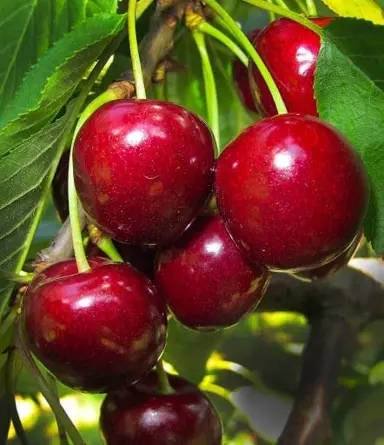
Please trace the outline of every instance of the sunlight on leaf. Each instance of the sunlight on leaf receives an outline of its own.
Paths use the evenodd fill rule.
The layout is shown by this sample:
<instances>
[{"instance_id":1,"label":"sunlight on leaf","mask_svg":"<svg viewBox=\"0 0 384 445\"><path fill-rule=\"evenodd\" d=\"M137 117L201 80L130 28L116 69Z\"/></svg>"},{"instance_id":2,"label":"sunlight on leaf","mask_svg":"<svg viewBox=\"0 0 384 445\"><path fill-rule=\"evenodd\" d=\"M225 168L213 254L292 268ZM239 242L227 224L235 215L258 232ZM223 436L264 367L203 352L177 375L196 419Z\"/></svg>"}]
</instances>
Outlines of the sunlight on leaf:
<instances>
[{"instance_id":1,"label":"sunlight on leaf","mask_svg":"<svg viewBox=\"0 0 384 445\"><path fill-rule=\"evenodd\" d=\"M339 15L343 17L358 18L369 20L376 24L384 24L384 14L382 8L373 0L322 0L328 7Z\"/></svg>"}]
</instances>

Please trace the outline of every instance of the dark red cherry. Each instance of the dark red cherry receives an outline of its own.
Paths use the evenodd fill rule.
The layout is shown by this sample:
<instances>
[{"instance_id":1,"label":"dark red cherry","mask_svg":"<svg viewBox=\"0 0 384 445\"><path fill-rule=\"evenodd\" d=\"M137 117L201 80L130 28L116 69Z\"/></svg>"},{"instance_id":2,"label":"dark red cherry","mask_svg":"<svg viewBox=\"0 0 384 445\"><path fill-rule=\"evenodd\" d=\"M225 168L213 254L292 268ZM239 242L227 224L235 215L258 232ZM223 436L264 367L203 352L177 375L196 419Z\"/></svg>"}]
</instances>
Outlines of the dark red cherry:
<instances>
[{"instance_id":1,"label":"dark red cherry","mask_svg":"<svg viewBox=\"0 0 384 445\"><path fill-rule=\"evenodd\" d=\"M250 84L249 80L248 69L238 58L233 60L232 67L233 76L237 91L243 103L249 110L253 112L257 112L256 106L255 106ZM255 38L260 31L259 29L251 31L248 37L251 41Z\"/></svg>"},{"instance_id":2,"label":"dark red cherry","mask_svg":"<svg viewBox=\"0 0 384 445\"><path fill-rule=\"evenodd\" d=\"M170 309L178 320L190 328L200 330L209 330L227 327L235 324L252 311L261 299L267 287L269 280L269 274L264 267L253 265L246 259L230 237L220 216L200 216L175 245L161 252L155 277L155 282Z\"/></svg>"},{"instance_id":3,"label":"dark red cherry","mask_svg":"<svg viewBox=\"0 0 384 445\"><path fill-rule=\"evenodd\" d=\"M247 251L251 259L274 270L295 271L316 267L329 262L349 247L360 230L366 211L369 193L368 178L363 164L351 145L339 132L328 124L315 117L287 114L265 119L250 126L226 147L217 162L216 179L216 201L229 231L238 244Z\"/></svg>"},{"instance_id":4,"label":"dark red cherry","mask_svg":"<svg viewBox=\"0 0 384 445\"><path fill-rule=\"evenodd\" d=\"M275 81L289 112L318 116L316 102L314 95L314 74L321 43L320 38L315 32L296 22L286 18L282 18L271 23L252 39L253 44L266 65ZM269 90L256 66L251 64L251 87L255 92L256 106L261 115L270 116L277 114L276 108ZM324 27L330 22L331 18L312 18L311 20L319 26Z\"/></svg>"},{"instance_id":5,"label":"dark red cherry","mask_svg":"<svg viewBox=\"0 0 384 445\"><path fill-rule=\"evenodd\" d=\"M179 237L205 203L210 195L214 161L214 141L211 131L201 119L183 107L171 103L148 100L120 100L105 104L92 115L81 129L75 143L74 156L75 182L79 196L85 210L95 224L105 233L113 239L131 244L161 245L170 243Z\"/></svg>"},{"instance_id":6,"label":"dark red cherry","mask_svg":"<svg viewBox=\"0 0 384 445\"><path fill-rule=\"evenodd\" d=\"M63 153L63 154L60 160L54 177L52 183L52 197L61 222L65 221L69 214L68 201L68 169L69 165L70 151L68 150Z\"/></svg>"},{"instance_id":7,"label":"dark red cherry","mask_svg":"<svg viewBox=\"0 0 384 445\"><path fill-rule=\"evenodd\" d=\"M212 404L196 386L179 377L169 376L170 383L175 392L170 394L162 394L150 381L147 387L144 381L135 387L108 394L101 407L100 426L107 445L222 445L222 430L220 418Z\"/></svg>"},{"instance_id":8,"label":"dark red cherry","mask_svg":"<svg viewBox=\"0 0 384 445\"><path fill-rule=\"evenodd\" d=\"M342 253L333 260L328 263L316 268L301 271L293 275L303 280L310 281L322 279L326 278L333 275L343 267L347 265L356 252L362 237L361 231L356 237L352 244Z\"/></svg>"},{"instance_id":9,"label":"dark red cherry","mask_svg":"<svg viewBox=\"0 0 384 445\"><path fill-rule=\"evenodd\" d=\"M167 319L165 304L150 281L129 265L121 263L106 263L104 258L93 258L89 260L92 269L84 273L78 273L76 263L73 259L54 264L42 272L31 282L25 298L22 314L26 338L31 350L42 363L61 381L68 386L85 391L102 392L122 384L135 382L151 370L159 358L165 346Z\"/></svg>"}]
</instances>

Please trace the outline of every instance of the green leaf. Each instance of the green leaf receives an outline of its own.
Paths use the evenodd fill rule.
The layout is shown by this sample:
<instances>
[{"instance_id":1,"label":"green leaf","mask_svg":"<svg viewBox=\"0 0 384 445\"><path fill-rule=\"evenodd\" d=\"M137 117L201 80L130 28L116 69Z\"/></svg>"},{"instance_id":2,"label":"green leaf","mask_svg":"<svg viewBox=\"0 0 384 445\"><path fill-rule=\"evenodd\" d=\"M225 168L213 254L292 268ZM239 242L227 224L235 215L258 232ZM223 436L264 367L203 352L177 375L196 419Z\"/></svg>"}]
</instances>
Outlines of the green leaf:
<instances>
[{"instance_id":1,"label":"green leaf","mask_svg":"<svg viewBox=\"0 0 384 445\"><path fill-rule=\"evenodd\" d=\"M0 198L0 269L12 271L20 269L29 246L36 227L36 223L41 213L43 200L48 191L51 166L58 154L58 146L70 120L68 114L40 131L14 148L12 152L0 159L0 186L2 191ZM9 283L1 282L0 287L0 302L10 289Z\"/></svg>"},{"instance_id":2,"label":"green leaf","mask_svg":"<svg viewBox=\"0 0 384 445\"><path fill-rule=\"evenodd\" d=\"M0 71L0 115L11 100L20 85L24 75L29 69L52 45L55 41L59 39L74 26L86 19L86 3L88 16L93 12L98 5L98 13L103 6L102 12L111 12L113 1L109 0L88 2L84 0L20 0L6 1L0 1L0 54L1 58Z\"/></svg>"},{"instance_id":3,"label":"green leaf","mask_svg":"<svg viewBox=\"0 0 384 445\"><path fill-rule=\"evenodd\" d=\"M315 83L315 93L318 103L320 117L331 123L343 133L352 143L361 156L365 164L371 180L371 196L369 208L365 223L365 234L378 254L384 254L384 140L383 136L384 120L384 44L384 27L374 25L368 22L352 19L336 19L325 29L323 41L318 59Z\"/></svg>"},{"instance_id":4,"label":"green leaf","mask_svg":"<svg viewBox=\"0 0 384 445\"><path fill-rule=\"evenodd\" d=\"M0 120L0 155L6 153L19 141L29 136L40 129L44 124L52 120L69 99L77 86L91 65L111 39L122 29L125 19L122 15L101 14L93 17L80 24L52 47L39 61L26 76L20 89L8 107L6 112Z\"/></svg>"},{"instance_id":5,"label":"green leaf","mask_svg":"<svg viewBox=\"0 0 384 445\"><path fill-rule=\"evenodd\" d=\"M92 0L94 1L86 2L86 10L87 16L98 14L105 12L113 13L117 11L117 0Z\"/></svg>"},{"instance_id":6,"label":"green leaf","mask_svg":"<svg viewBox=\"0 0 384 445\"><path fill-rule=\"evenodd\" d=\"M384 384L384 361L380 361L380 362L374 365L371 369L369 373L369 382L371 385L380 384Z\"/></svg>"},{"instance_id":7,"label":"green leaf","mask_svg":"<svg viewBox=\"0 0 384 445\"><path fill-rule=\"evenodd\" d=\"M223 339L226 331L221 330L213 333L201 333L190 330L179 323L172 318L169 322L167 347L164 353L164 360L168 362L184 377L197 384L202 380L206 372L206 364L211 354L219 345Z\"/></svg>"}]
</instances>

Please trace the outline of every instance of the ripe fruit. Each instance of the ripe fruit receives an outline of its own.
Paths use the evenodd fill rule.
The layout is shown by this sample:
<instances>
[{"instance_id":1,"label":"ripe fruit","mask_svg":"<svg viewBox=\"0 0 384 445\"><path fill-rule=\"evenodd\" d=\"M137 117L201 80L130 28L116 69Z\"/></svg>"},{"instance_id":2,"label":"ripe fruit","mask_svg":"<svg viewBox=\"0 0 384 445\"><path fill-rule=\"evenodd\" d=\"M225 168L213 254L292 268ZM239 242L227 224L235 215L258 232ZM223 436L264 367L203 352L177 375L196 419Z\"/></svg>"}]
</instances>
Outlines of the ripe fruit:
<instances>
[{"instance_id":1,"label":"ripe fruit","mask_svg":"<svg viewBox=\"0 0 384 445\"><path fill-rule=\"evenodd\" d=\"M148 100L120 100L107 103L100 108L89 118L80 131L75 143L74 156L75 181L79 197L85 210L95 224L111 238L131 244L163 245L171 242L178 238L194 218L207 200L211 190L214 160L214 140L211 132L205 123L195 115L182 107L171 103Z\"/></svg>"},{"instance_id":2,"label":"ripe fruit","mask_svg":"<svg viewBox=\"0 0 384 445\"><path fill-rule=\"evenodd\" d=\"M232 67L234 81L239 95L241 99L244 104L249 110L253 112L257 112L253 97L249 80L248 69L238 58L233 60ZM251 41L255 38L260 31L261 30L257 29L251 32L248 37Z\"/></svg>"},{"instance_id":3,"label":"ripe fruit","mask_svg":"<svg viewBox=\"0 0 384 445\"><path fill-rule=\"evenodd\" d=\"M107 445L147 445L151 444L160 445L221 445L222 431L220 419L213 405L196 386L179 377L169 376L170 383L175 392L170 394L161 393L152 382L144 382L134 387L108 394L101 407L100 424Z\"/></svg>"},{"instance_id":4,"label":"ripe fruit","mask_svg":"<svg viewBox=\"0 0 384 445\"><path fill-rule=\"evenodd\" d=\"M122 263L107 263L101 258L91 258L90 263L92 270L84 273L78 273L76 263L73 259L57 263L46 269L31 282L25 298L22 316L27 341L31 350L37 357L57 378L70 387L86 391L103 392L124 383L133 383L150 371L160 357L165 345L167 320L165 304L152 284L132 267Z\"/></svg>"},{"instance_id":5,"label":"ripe fruit","mask_svg":"<svg viewBox=\"0 0 384 445\"><path fill-rule=\"evenodd\" d=\"M227 232L220 216L201 216L195 222L175 245L161 252L155 277L155 281L168 306L179 321L191 328L201 330L209 330L231 326L236 323L254 309L263 296L269 282L269 275L266 269L260 266L252 265L244 257Z\"/></svg>"},{"instance_id":6,"label":"ripe fruit","mask_svg":"<svg viewBox=\"0 0 384 445\"><path fill-rule=\"evenodd\" d=\"M333 275L343 267L347 265L351 258L353 257L357 250L362 237L361 231L356 237L350 247L333 260L328 263L316 268L303 271L293 274L297 277L303 280L308 281L323 279Z\"/></svg>"},{"instance_id":7,"label":"ripe fruit","mask_svg":"<svg viewBox=\"0 0 384 445\"><path fill-rule=\"evenodd\" d=\"M314 92L314 74L321 43L320 38L315 32L296 22L286 18L282 18L271 23L252 39L253 44L266 65L275 81L289 112L318 116ZM255 89L256 105L261 115L271 116L277 113L273 100L268 88L256 66L252 65L250 78L251 82L251 88ZM330 22L331 18L314 18L310 19L319 26L324 27Z\"/></svg>"},{"instance_id":8,"label":"ripe fruit","mask_svg":"<svg viewBox=\"0 0 384 445\"><path fill-rule=\"evenodd\" d=\"M315 117L286 114L265 119L250 126L228 145L218 160L216 174L216 194L217 204L231 234L237 243L246 250L251 259L274 270L297 271L322 265L332 260L350 246L361 227L368 203L368 180L364 166L350 144L337 130Z\"/></svg>"}]
</instances>

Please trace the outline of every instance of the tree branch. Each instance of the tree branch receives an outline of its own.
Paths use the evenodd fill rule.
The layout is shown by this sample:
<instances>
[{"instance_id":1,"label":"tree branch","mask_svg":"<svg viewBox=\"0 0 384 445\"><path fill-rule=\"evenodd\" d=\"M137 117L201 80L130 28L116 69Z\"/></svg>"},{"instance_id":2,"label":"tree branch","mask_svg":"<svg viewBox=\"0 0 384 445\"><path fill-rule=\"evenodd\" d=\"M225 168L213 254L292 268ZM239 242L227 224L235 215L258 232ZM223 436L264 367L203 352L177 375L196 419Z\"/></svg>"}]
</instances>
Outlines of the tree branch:
<instances>
[{"instance_id":1,"label":"tree branch","mask_svg":"<svg viewBox=\"0 0 384 445\"><path fill-rule=\"evenodd\" d=\"M349 343L354 340L356 333L369 322L377 318L384 318L384 262L373 259L358 259L351 262L360 268L347 267L328 279L310 283L298 280L289 275L281 274L274 276L264 299L257 311L293 311L302 313L307 316L311 324L311 331L302 360L303 364L296 399L286 425L277 445L321 445L327 442L332 436L330 414L340 364Z\"/></svg>"}]
</instances>

